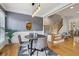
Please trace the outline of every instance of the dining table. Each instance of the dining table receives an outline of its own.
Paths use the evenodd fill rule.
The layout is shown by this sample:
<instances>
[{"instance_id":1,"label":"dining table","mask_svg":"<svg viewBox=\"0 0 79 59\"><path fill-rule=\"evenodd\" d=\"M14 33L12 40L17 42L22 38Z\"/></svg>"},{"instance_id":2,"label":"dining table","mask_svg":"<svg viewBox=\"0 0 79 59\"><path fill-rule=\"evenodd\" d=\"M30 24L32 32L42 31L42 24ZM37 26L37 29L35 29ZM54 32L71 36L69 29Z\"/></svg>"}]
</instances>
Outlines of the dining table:
<instances>
[{"instance_id":1,"label":"dining table","mask_svg":"<svg viewBox=\"0 0 79 59\"><path fill-rule=\"evenodd\" d=\"M30 56L32 56L35 51L35 47L34 49L33 46L34 41L37 41L39 37L40 38L45 38L46 36L45 35L37 34L38 35L33 36L35 35L31 36L33 35L26 35L25 38L28 39L29 39L29 44L30 42L28 49L30 49Z\"/></svg>"}]
</instances>

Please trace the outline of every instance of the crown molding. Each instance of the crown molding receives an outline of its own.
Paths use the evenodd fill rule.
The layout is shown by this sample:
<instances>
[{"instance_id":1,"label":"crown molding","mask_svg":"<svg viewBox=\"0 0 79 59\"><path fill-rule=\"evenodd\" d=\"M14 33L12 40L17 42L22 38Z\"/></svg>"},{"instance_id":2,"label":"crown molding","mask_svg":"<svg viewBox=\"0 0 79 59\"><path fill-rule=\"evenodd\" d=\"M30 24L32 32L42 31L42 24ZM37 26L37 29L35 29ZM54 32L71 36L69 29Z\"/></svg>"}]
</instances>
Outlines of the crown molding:
<instances>
[{"instance_id":1,"label":"crown molding","mask_svg":"<svg viewBox=\"0 0 79 59\"><path fill-rule=\"evenodd\" d=\"M46 17L47 17L54 14L67 8L75 4L74 2L74 4L70 3L58 9L57 8L54 10L52 10L45 15L44 14L43 18Z\"/></svg>"}]
</instances>

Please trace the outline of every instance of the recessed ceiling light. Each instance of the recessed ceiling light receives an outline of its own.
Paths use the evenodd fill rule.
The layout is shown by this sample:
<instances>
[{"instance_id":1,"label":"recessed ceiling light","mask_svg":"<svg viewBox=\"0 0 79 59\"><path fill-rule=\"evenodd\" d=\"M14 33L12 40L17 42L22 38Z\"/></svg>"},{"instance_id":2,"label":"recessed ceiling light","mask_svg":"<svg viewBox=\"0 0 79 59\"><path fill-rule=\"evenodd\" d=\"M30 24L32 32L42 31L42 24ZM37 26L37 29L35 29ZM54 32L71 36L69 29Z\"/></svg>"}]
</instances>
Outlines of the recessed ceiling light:
<instances>
[{"instance_id":1,"label":"recessed ceiling light","mask_svg":"<svg viewBox=\"0 0 79 59\"><path fill-rule=\"evenodd\" d=\"M70 9L73 9L75 7L70 7Z\"/></svg>"},{"instance_id":2,"label":"recessed ceiling light","mask_svg":"<svg viewBox=\"0 0 79 59\"><path fill-rule=\"evenodd\" d=\"M76 12L79 13L79 11Z\"/></svg>"}]
</instances>

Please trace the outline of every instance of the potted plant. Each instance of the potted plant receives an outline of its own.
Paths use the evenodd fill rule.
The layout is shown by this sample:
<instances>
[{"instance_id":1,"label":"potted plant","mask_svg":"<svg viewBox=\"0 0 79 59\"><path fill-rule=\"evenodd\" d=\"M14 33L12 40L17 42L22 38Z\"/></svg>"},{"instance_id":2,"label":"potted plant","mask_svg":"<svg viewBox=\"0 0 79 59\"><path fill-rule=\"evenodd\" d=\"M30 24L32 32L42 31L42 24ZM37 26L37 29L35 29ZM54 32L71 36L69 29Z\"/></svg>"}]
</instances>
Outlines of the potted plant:
<instances>
[{"instance_id":1,"label":"potted plant","mask_svg":"<svg viewBox=\"0 0 79 59\"><path fill-rule=\"evenodd\" d=\"M9 29L4 30L6 31L6 35L8 38L8 42L11 43L12 43L11 40L14 35L12 34L16 31Z\"/></svg>"},{"instance_id":2,"label":"potted plant","mask_svg":"<svg viewBox=\"0 0 79 59\"><path fill-rule=\"evenodd\" d=\"M16 31L9 29L5 29L2 27L0 27L1 29L5 30L6 34L6 35L8 38L8 42L11 43L12 43L11 40L14 35L12 34Z\"/></svg>"}]
</instances>

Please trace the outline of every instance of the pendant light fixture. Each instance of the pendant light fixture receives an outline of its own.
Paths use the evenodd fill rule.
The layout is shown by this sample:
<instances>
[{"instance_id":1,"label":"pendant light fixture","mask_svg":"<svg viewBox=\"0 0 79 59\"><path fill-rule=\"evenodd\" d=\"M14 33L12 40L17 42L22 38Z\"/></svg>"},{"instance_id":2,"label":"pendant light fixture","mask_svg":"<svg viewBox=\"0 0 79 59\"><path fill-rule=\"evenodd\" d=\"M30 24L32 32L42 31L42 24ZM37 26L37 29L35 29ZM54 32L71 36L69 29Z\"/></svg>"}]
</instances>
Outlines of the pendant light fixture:
<instances>
[{"instance_id":1,"label":"pendant light fixture","mask_svg":"<svg viewBox=\"0 0 79 59\"><path fill-rule=\"evenodd\" d=\"M37 5L34 11L33 12L32 17L33 17L41 10L40 5L41 4L37 4ZM32 6L36 5L34 4L36 3L32 3Z\"/></svg>"}]
</instances>

